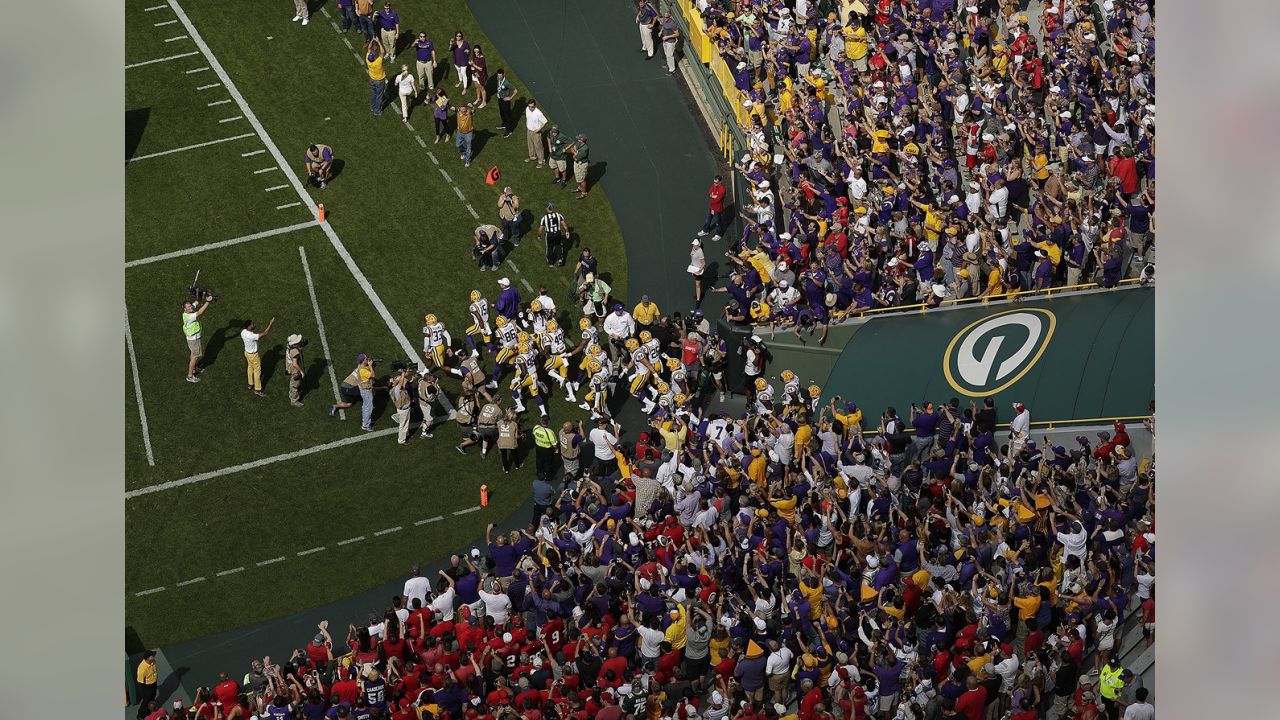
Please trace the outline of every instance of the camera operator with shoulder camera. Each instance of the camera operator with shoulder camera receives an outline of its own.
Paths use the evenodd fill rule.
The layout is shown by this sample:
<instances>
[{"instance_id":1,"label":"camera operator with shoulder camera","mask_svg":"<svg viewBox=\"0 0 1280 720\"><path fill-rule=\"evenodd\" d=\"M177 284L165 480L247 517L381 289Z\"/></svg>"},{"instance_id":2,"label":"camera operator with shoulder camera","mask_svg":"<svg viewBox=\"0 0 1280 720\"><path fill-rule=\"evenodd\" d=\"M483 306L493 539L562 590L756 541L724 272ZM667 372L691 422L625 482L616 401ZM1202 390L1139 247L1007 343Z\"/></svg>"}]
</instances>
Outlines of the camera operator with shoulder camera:
<instances>
[{"instance_id":1,"label":"camera operator with shoulder camera","mask_svg":"<svg viewBox=\"0 0 1280 720\"><path fill-rule=\"evenodd\" d=\"M206 294L201 297L196 297L183 303L182 327L190 353L186 382L194 383L200 382L197 376L197 366L203 355L201 340L201 326L199 319L208 308L213 300L212 294Z\"/></svg>"},{"instance_id":2,"label":"camera operator with shoulder camera","mask_svg":"<svg viewBox=\"0 0 1280 720\"><path fill-rule=\"evenodd\" d=\"M340 409L350 408L357 402L361 403L362 421L361 430L372 431L372 415L374 400L373 390L374 372L374 360L362 352L357 358L357 367L342 381L339 393L341 401L330 405L327 412L331 417Z\"/></svg>"},{"instance_id":3,"label":"camera operator with shoulder camera","mask_svg":"<svg viewBox=\"0 0 1280 720\"><path fill-rule=\"evenodd\" d=\"M287 337L287 347L285 359L286 363L286 370L289 375L289 399L292 406L303 407L301 388L304 377L302 350L308 343L302 335L294 333Z\"/></svg>"}]
</instances>

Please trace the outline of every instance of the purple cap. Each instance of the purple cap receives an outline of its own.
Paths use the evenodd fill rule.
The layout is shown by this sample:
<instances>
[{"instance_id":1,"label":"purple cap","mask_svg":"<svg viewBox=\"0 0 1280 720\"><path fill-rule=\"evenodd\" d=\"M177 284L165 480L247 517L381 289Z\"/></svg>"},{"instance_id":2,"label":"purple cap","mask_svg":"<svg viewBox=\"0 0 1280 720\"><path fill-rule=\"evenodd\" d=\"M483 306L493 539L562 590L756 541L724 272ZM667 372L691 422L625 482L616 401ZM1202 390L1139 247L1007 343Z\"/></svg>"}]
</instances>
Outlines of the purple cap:
<instances>
[{"instance_id":1,"label":"purple cap","mask_svg":"<svg viewBox=\"0 0 1280 720\"><path fill-rule=\"evenodd\" d=\"M357 363L361 363L368 359L368 358L367 354L362 353L357 356Z\"/></svg>"}]
</instances>

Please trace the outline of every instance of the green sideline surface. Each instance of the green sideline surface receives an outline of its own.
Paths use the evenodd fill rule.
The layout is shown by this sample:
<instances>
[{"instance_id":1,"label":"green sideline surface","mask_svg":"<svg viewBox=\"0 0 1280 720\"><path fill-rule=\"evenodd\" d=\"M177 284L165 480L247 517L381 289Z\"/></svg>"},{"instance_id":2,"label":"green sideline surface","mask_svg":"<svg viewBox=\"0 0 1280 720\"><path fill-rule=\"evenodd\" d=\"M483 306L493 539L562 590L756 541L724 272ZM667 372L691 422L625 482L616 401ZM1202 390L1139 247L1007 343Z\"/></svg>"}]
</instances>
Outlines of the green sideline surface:
<instances>
[{"instance_id":1,"label":"green sideline surface","mask_svg":"<svg viewBox=\"0 0 1280 720\"><path fill-rule=\"evenodd\" d=\"M565 300L570 268L548 268L533 233L510 257L521 272L479 273L469 257L471 231L482 222L496 222L496 189L483 182L488 168L496 164L536 218L553 199L575 229L575 241L596 251L619 296L626 294L626 261L617 222L599 187L583 202L550 183L550 173L525 163L524 127L503 140L495 100L477 114L477 147L472 166L464 169L452 144L433 145L430 110L418 107L410 121L427 148L400 122L398 105L373 118L366 74L317 6L307 28L289 21L291 11L244 0L182 0L182 7L297 174L307 143L332 145L344 166L326 190L307 189L329 212L331 226L417 350L423 314L434 311L460 342L468 293L474 287L496 300L496 278L507 274L528 299L520 279L548 287L570 323L578 316ZM450 422L434 438L400 447L386 436L127 499L127 623L146 646L172 643L328 602L403 574L409 563L426 561L483 533L484 525L508 515L527 496L533 463L506 477L496 459L454 453L459 431ZM126 269L126 303L155 462L147 464L132 373L126 372L126 491L133 491L360 435L358 406L342 421L324 414L333 394L298 249L304 247L339 381L349 372L359 351L391 360L404 353L321 229L316 227ZM265 146L253 136L126 164L126 260L134 261L310 221L306 205L275 209L300 200L289 184L281 170L253 173L275 164L270 152L241 157ZM209 64L202 54L126 70L126 102L134 157L253 132L246 119L217 122L242 113L222 88L196 89L220 81L213 71L186 72ZM198 50L190 39L163 42L186 33L170 10L144 11L164 0L130 0L126 6L126 60L129 64ZM480 32L463 1L400 5L404 36L426 27L445 60L445 43L456 28L485 47L491 75L506 63ZM211 367L194 386L183 381L186 359L178 308L197 269L219 298L202 320ZM261 346L267 399L247 391L238 324L248 317L263 324L273 315L278 323ZM289 407L283 361L283 339L294 331L307 336L307 407ZM482 218L475 221L428 156L429 149ZM452 515L476 505L481 482L495 491L492 503L482 511ZM582 416L557 394L550 407L556 420ZM374 427L393 426L380 400ZM444 84L455 104L460 99L451 71ZM367 539L338 547L335 542L363 535ZM327 550L299 557L296 553L320 546ZM506 68L527 99L517 74Z\"/></svg>"}]
</instances>

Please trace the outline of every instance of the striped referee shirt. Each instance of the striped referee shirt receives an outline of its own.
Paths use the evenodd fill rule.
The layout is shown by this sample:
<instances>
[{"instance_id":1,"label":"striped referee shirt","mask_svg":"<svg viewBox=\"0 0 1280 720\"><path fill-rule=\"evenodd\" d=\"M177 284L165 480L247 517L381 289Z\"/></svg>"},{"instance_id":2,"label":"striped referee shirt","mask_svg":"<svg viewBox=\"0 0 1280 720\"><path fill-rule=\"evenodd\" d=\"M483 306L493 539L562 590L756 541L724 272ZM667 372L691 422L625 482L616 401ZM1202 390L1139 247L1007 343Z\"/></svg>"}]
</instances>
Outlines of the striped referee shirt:
<instances>
[{"instance_id":1,"label":"striped referee shirt","mask_svg":"<svg viewBox=\"0 0 1280 720\"><path fill-rule=\"evenodd\" d=\"M557 212L549 212L542 217L540 221L540 226L547 235L559 235L563 234L564 220L563 216Z\"/></svg>"}]
</instances>

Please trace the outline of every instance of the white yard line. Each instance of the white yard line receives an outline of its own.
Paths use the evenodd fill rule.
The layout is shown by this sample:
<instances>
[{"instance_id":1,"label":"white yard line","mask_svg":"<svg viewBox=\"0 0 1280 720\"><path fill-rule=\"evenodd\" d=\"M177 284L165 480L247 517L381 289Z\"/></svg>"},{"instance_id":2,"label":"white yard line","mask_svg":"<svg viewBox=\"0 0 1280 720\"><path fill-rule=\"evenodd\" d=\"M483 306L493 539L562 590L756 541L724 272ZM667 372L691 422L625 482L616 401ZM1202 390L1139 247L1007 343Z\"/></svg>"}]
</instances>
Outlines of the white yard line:
<instances>
[{"instance_id":1,"label":"white yard line","mask_svg":"<svg viewBox=\"0 0 1280 720\"><path fill-rule=\"evenodd\" d=\"M127 349L129 356L136 401L140 419L146 456L149 466L155 466L154 456L149 434L149 428L141 389L139 372L128 317L127 306L125 312L125 328Z\"/></svg>"},{"instance_id":2,"label":"white yard line","mask_svg":"<svg viewBox=\"0 0 1280 720\"><path fill-rule=\"evenodd\" d=\"M447 172L447 171L442 168L438 168L438 170L443 177L444 177L445 181L451 185L454 183L451 177Z\"/></svg>"},{"instance_id":3,"label":"white yard line","mask_svg":"<svg viewBox=\"0 0 1280 720\"><path fill-rule=\"evenodd\" d=\"M313 279L310 271L304 247L300 245L298 248L313 309L321 343L321 349L324 354L334 396L336 402L340 400L339 390L331 352L327 340L326 330L322 319L314 287ZM338 410L341 419L345 420L345 410Z\"/></svg>"},{"instance_id":4,"label":"white yard line","mask_svg":"<svg viewBox=\"0 0 1280 720\"><path fill-rule=\"evenodd\" d=\"M340 33L342 32L340 27L336 21L331 21L331 23L330 23L332 27L336 33Z\"/></svg>"},{"instance_id":5,"label":"white yard line","mask_svg":"<svg viewBox=\"0 0 1280 720\"><path fill-rule=\"evenodd\" d=\"M161 27L174 24L177 24L178 20L168 20L170 21L165 21L154 23L152 27Z\"/></svg>"},{"instance_id":6,"label":"white yard line","mask_svg":"<svg viewBox=\"0 0 1280 720\"><path fill-rule=\"evenodd\" d=\"M261 174L279 169L273 166L271 167L264 168L254 171L254 174Z\"/></svg>"},{"instance_id":7,"label":"white yard line","mask_svg":"<svg viewBox=\"0 0 1280 720\"><path fill-rule=\"evenodd\" d=\"M256 564L257 567L261 567L273 564L284 561L286 559L283 555L278 557L258 562Z\"/></svg>"},{"instance_id":8,"label":"white yard line","mask_svg":"<svg viewBox=\"0 0 1280 720\"><path fill-rule=\"evenodd\" d=\"M520 272L519 268L516 265L512 260L509 259L505 262L509 265L513 272L518 273Z\"/></svg>"},{"instance_id":9,"label":"white yard line","mask_svg":"<svg viewBox=\"0 0 1280 720\"><path fill-rule=\"evenodd\" d=\"M455 193L464 204L466 199L461 190L456 186L452 186Z\"/></svg>"},{"instance_id":10,"label":"white yard line","mask_svg":"<svg viewBox=\"0 0 1280 720\"><path fill-rule=\"evenodd\" d=\"M125 493L125 498L130 499L143 495L170 490L174 488L193 484L216 478L310 455L362 442L376 438L397 434L398 428L390 427L382 430L371 432L363 432L358 435L296 451L281 454L254 461L199 474L176 480L136 489Z\"/></svg>"},{"instance_id":11,"label":"white yard line","mask_svg":"<svg viewBox=\"0 0 1280 720\"><path fill-rule=\"evenodd\" d=\"M128 162L132 163L140 160L163 156L195 149L218 144L246 138L255 136L253 133L245 133L237 135L205 142L181 147L159 152L133 157Z\"/></svg>"},{"instance_id":12,"label":"white yard line","mask_svg":"<svg viewBox=\"0 0 1280 720\"><path fill-rule=\"evenodd\" d=\"M159 587L154 588L147 590L134 593L136 597L139 597L156 593L162 592L166 589L163 585Z\"/></svg>"},{"instance_id":13,"label":"white yard line","mask_svg":"<svg viewBox=\"0 0 1280 720\"><path fill-rule=\"evenodd\" d=\"M247 152L241 154L241 157L248 157L255 156L266 152L265 148Z\"/></svg>"},{"instance_id":14,"label":"white yard line","mask_svg":"<svg viewBox=\"0 0 1280 720\"><path fill-rule=\"evenodd\" d=\"M199 54L198 52L189 52L145 61L128 64L125 66L125 70L152 64L166 62L192 56Z\"/></svg>"},{"instance_id":15,"label":"white yard line","mask_svg":"<svg viewBox=\"0 0 1280 720\"><path fill-rule=\"evenodd\" d=\"M324 546L320 546L306 550L297 552L296 555L300 557L315 553L324 551L327 548Z\"/></svg>"},{"instance_id":16,"label":"white yard line","mask_svg":"<svg viewBox=\"0 0 1280 720\"><path fill-rule=\"evenodd\" d=\"M422 136L415 135L415 138L422 148L426 149L426 145L425 141L420 137Z\"/></svg>"},{"instance_id":17,"label":"white yard line","mask_svg":"<svg viewBox=\"0 0 1280 720\"><path fill-rule=\"evenodd\" d=\"M191 70L185 71L185 74L194 74L210 70L210 66L201 66L203 67L193 69Z\"/></svg>"},{"instance_id":18,"label":"white yard line","mask_svg":"<svg viewBox=\"0 0 1280 720\"><path fill-rule=\"evenodd\" d=\"M428 524L442 520L443 516L437 516L421 520L414 523L415 526L420 526Z\"/></svg>"},{"instance_id":19,"label":"white yard line","mask_svg":"<svg viewBox=\"0 0 1280 720\"><path fill-rule=\"evenodd\" d=\"M201 576L194 578L188 580L176 583L175 584L176 587L183 587L201 582L207 581L206 577Z\"/></svg>"},{"instance_id":20,"label":"white yard line","mask_svg":"<svg viewBox=\"0 0 1280 720\"><path fill-rule=\"evenodd\" d=\"M321 7L321 12L326 18L330 18L331 16L327 9L327 7Z\"/></svg>"},{"instance_id":21,"label":"white yard line","mask_svg":"<svg viewBox=\"0 0 1280 720\"><path fill-rule=\"evenodd\" d=\"M479 215L476 210L472 206L470 203L466 204L466 208L471 215L472 215L473 219L479 219Z\"/></svg>"},{"instance_id":22,"label":"white yard line","mask_svg":"<svg viewBox=\"0 0 1280 720\"><path fill-rule=\"evenodd\" d=\"M394 526L396 527L389 528L382 530L374 532L373 534L375 537L384 535L389 534L403 530L403 526Z\"/></svg>"},{"instance_id":23,"label":"white yard line","mask_svg":"<svg viewBox=\"0 0 1280 720\"><path fill-rule=\"evenodd\" d=\"M244 115L239 115L220 119L218 122L222 124L238 120L243 119Z\"/></svg>"},{"instance_id":24,"label":"white yard line","mask_svg":"<svg viewBox=\"0 0 1280 720\"><path fill-rule=\"evenodd\" d=\"M342 39L345 45L350 49L354 51L354 47L348 38L344 37Z\"/></svg>"},{"instance_id":25,"label":"white yard line","mask_svg":"<svg viewBox=\"0 0 1280 720\"><path fill-rule=\"evenodd\" d=\"M245 570L245 566L239 566L231 569L220 571L215 574L217 577L221 577L241 572Z\"/></svg>"},{"instance_id":26,"label":"white yard line","mask_svg":"<svg viewBox=\"0 0 1280 720\"><path fill-rule=\"evenodd\" d=\"M207 103L207 107L213 107L233 102L229 99L222 99L224 100L215 101Z\"/></svg>"},{"instance_id":27,"label":"white yard line","mask_svg":"<svg viewBox=\"0 0 1280 720\"><path fill-rule=\"evenodd\" d=\"M521 277L521 282L528 292L532 293L534 292L534 288L526 278Z\"/></svg>"},{"instance_id":28,"label":"white yard line","mask_svg":"<svg viewBox=\"0 0 1280 720\"><path fill-rule=\"evenodd\" d=\"M203 54L229 93L273 156L300 197L314 216L317 210L315 202L305 190L300 180L280 150L268 134L232 80L176 0L167 0L169 4L197 47ZM418 357L418 352L393 317L330 224L319 223L326 235L397 341L407 357Z\"/></svg>"},{"instance_id":29,"label":"white yard line","mask_svg":"<svg viewBox=\"0 0 1280 720\"><path fill-rule=\"evenodd\" d=\"M277 190L286 189L290 186L286 185L276 185L278 186L273 186L265 189L264 192L272 192Z\"/></svg>"},{"instance_id":30,"label":"white yard line","mask_svg":"<svg viewBox=\"0 0 1280 720\"><path fill-rule=\"evenodd\" d=\"M291 203L287 203L280 205L276 206L275 210L282 210L300 206L302 204L299 202L293 202Z\"/></svg>"},{"instance_id":31,"label":"white yard line","mask_svg":"<svg viewBox=\"0 0 1280 720\"><path fill-rule=\"evenodd\" d=\"M361 535L356 537L346 539L335 543L338 546L342 546L365 540L365 536Z\"/></svg>"},{"instance_id":32,"label":"white yard line","mask_svg":"<svg viewBox=\"0 0 1280 720\"><path fill-rule=\"evenodd\" d=\"M182 40L189 39L189 36L185 35L177 36L165 39L164 42L168 43Z\"/></svg>"},{"instance_id":33,"label":"white yard line","mask_svg":"<svg viewBox=\"0 0 1280 720\"><path fill-rule=\"evenodd\" d=\"M318 225L316 221L312 220L271 230L231 239L148 257L138 259L126 262L124 267L129 268L199 253L292 232L312 227Z\"/></svg>"},{"instance_id":34,"label":"white yard line","mask_svg":"<svg viewBox=\"0 0 1280 720\"><path fill-rule=\"evenodd\" d=\"M433 163L438 166L439 162L434 153L428 150L427 154Z\"/></svg>"},{"instance_id":35,"label":"white yard line","mask_svg":"<svg viewBox=\"0 0 1280 720\"><path fill-rule=\"evenodd\" d=\"M221 87L221 83L213 83L199 86L196 89L199 91L201 91L218 87Z\"/></svg>"},{"instance_id":36,"label":"white yard line","mask_svg":"<svg viewBox=\"0 0 1280 720\"><path fill-rule=\"evenodd\" d=\"M458 516L463 515L480 510L481 506L477 505L472 507L457 511L452 512L453 516Z\"/></svg>"},{"instance_id":37,"label":"white yard line","mask_svg":"<svg viewBox=\"0 0 1280 720\"><path fill-rule=\"evenodd\" d=\"M168 5L159 5L155 6L144 8L144 12L150 12L154 11L168 8Z\"/></svg>"},{"instance_id":38,"label":"white yard line","mask_svg":"<svg viewBox=\"0 0 1280 720\"><path fill-rule=\"evenodd\" d=\"M412 125L406 121L404 123L410 132L416 132Z\"/></svg>"}]
</instances>

